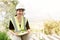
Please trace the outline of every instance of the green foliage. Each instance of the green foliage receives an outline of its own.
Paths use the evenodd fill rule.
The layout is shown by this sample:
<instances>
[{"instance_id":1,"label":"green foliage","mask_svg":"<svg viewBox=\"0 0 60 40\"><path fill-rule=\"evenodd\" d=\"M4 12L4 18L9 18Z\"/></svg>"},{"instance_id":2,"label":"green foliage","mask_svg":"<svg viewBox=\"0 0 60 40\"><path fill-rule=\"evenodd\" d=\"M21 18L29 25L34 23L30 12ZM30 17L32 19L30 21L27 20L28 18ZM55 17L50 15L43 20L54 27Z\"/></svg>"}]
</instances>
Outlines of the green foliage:
<instances>
[{"instance_id":1,"label":"green foliage","mask_svg":"<svg viewBox=\"0 0 60 40\"><path fill-rule=\"evenodd\" d=\"M11 40L7 37L9 36L4 32L0 32L0 40Z\"/></svg>"}]
</instances>

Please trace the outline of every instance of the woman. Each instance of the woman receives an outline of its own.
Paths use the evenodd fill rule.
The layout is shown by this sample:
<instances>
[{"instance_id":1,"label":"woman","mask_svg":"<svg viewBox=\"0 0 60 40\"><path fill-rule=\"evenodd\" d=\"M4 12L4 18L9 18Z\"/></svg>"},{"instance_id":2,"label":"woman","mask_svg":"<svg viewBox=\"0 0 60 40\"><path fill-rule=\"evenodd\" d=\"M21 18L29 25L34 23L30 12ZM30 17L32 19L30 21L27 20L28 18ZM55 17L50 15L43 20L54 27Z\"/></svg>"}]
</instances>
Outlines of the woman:
<instances>
[{"instance_id":1,"label":"woman","mask_svg":"<svg viewBox=\"0 0 60 40\"><path fill-rule=\"evenodd\" d=\"M26 18L24 17L24 11L26 10L24 8L23 5L21 5L19 4L16 6L16 16L14 18L12 18L12 20L11 19L9 24L9 29L11 34L13 35L14 37L12 37L12 40L28 40L28 34L30 33L30 27L29 26L28 20L26 21ZM26 32L26 34L25 35L22 35L19 38L18 33L21 33L21 31L23 31L23 33ZM18 26L18 27L17 26ZM24 30L24 31L23 30Z\"/></svg>"}]
</instances>

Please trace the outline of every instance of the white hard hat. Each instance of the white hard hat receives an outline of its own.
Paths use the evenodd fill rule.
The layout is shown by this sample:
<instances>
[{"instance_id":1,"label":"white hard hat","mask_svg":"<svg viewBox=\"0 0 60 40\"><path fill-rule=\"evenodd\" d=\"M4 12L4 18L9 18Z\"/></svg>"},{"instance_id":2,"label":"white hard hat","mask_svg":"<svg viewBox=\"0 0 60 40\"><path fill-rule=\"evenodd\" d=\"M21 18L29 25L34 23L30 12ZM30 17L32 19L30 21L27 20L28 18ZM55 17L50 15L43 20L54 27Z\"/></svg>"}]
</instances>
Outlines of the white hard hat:
<instances>
[{"instance_id":1,"label":"white hard hat","mask_svg":"<svg viewBox=\"0 0 60 40\"><path fill-rule=\"evenodd\" d=\"M19 3L18 3L16 7L16 9L25 9L23 4Z\"/></svg>"}]
</instances>

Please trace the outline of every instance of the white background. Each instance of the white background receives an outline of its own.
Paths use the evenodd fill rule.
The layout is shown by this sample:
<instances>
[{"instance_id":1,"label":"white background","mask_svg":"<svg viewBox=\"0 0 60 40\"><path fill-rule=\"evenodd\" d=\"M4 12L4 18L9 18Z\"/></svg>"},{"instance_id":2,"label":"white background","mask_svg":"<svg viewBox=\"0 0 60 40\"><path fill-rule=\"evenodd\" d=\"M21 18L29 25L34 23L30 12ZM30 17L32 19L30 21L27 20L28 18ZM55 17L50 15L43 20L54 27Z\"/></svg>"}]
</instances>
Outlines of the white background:
<instances>
[{"instance_id":1,"label":"white background","mask_svg":"<svg viewBox=\"0 0 60 40\"><path fill-rule=\"evenodd\" d=\"M37 28L37 26L40 27L38 26L42 27L43 21L43 20L52 19L56 20L60 20L60 0L19 0L21 4L22 3L23 3L26 9L26 12L25 10L26 15L25 15L29 20L30 24L34 25L32 26L33 28L33 26Z\"/></svg>"},{"instance_id":2,"label":"white background","mask_svg":"<svg viewBox=\"0 0 60 40\"><path fill-rule=\"evenodd\" d=\"M60 19L59 16L60 18L60 0L19 0L21 4L22 3L23 3L26 9L26 16L29 18L38 18L42 19L51 18L56 19Z\"/></svg>"}]
</instances>

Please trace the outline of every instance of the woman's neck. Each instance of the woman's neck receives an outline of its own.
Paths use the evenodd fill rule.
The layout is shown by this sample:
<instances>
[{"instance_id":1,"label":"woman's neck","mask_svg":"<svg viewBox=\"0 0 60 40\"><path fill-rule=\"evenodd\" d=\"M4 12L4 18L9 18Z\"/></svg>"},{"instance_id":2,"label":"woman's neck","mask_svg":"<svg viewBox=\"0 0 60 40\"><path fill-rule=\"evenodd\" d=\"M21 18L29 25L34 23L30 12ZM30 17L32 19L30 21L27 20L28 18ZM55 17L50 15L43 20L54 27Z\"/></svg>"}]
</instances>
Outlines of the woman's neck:
<instances>
[{"instance_id":1,"label":"woman's neck","mask_svg":"<svg viewBox=\"0 0 60 40\"><path fill-rule=\"evenodd\" d=\"M23 16L18 15L17 18L19 19Z\"/></svg>"},{"instance_id":2,"label":"woman's neck","mask_svg":"<svg viewBox=\"0 0 60 40\"><path fill-rule=\"evenodd\" d=\"M21 17L23 16L16 16L17 19L20 24L21 21Z\"/></svg>"}]
</instances>

